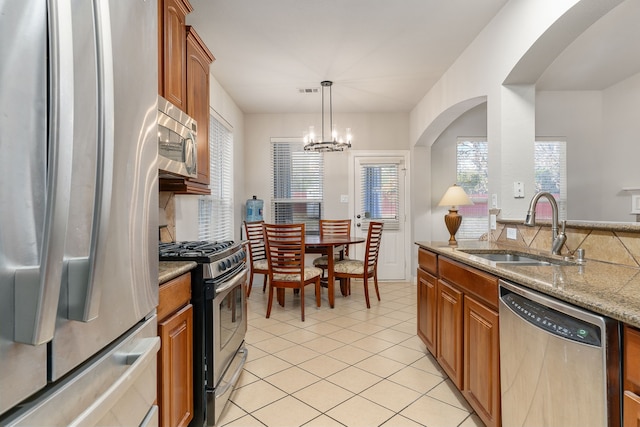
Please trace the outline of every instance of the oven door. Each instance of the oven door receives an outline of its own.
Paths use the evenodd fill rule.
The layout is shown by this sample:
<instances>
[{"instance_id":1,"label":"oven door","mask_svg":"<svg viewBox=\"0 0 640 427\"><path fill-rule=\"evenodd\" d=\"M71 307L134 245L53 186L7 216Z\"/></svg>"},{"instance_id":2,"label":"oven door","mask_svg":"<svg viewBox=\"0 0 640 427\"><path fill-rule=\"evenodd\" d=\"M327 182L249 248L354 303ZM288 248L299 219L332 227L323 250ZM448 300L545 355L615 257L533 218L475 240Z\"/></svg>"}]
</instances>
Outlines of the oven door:
<instances>
[{"instance_id":1,"label":"oven door","mask_svg":"<svg viewBox=\"0 0 640 427\"><path fill-rule=\"evenodd\" d=\"M236 354L244 340L247 329L246 282L247 270L244 266L240 271L218 287L214 299L206 303L211 309L212 315L211 322L207 321L205 327L210 330L204 332L208 335L205 339L207 363L207 388L213 388L217 386L220 379Z\"/></svg>"}]
</instances>

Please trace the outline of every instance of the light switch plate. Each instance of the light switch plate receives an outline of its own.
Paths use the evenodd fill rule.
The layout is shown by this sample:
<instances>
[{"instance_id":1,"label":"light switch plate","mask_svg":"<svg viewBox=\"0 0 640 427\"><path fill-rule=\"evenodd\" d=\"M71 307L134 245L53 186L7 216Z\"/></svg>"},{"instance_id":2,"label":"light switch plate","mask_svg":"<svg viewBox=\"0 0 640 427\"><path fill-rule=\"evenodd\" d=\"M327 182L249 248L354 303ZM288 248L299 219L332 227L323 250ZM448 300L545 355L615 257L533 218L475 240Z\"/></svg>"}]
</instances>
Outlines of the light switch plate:
<instances>
[{"instance_id":1,"label":"light switch plate","mask_svg":"<svg viewBox=\"0 0 640 427\"><path fill-rule=\"evenodd\" d=\"M519 181L513 183L513 194L514 198L524 198L524 183Z\"/></svg>"},{"instance_id":2,"label":"light switch plate","mask_svg":"<svg viewBox=\"0 0 640 427\"><path fill-rule=\"evenodd\" d=\"M514 228L507 228L507 239L509 239L513 240L517 239L517 230Z\"/></svg>"},{"instance_id":3,"label":"light switch plate","mask_svg":"<svg viewBox=\"0 0 640 427\"><path fill-rule=\"evenodd\" d=\"M496 230L497 228L497 219L495 214L491 214L490 217L490 229L492 230Z\"/></svg>"}]
</instances>

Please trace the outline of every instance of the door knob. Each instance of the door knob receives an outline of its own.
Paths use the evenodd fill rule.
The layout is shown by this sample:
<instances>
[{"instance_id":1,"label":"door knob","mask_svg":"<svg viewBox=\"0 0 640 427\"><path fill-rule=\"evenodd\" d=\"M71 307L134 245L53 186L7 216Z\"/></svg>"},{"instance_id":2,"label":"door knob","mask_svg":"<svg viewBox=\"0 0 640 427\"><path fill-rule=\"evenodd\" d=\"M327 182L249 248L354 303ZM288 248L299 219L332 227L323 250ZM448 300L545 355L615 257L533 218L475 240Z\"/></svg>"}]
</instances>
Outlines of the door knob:
<instances>
[{"instance_id":1,"label":"door knob","mask_svg":"<svg viewBox=\"0 0 640 427\"><path fill-rule=\"evenodd\" d=\"M361 215L359 214L355 217L358 219L362 218L361 217Z\"/></svg>"},{"instance_id":2,"label":"door knob","mask_svg":"<svg viewBox=\"0 0 640 427\"><path fill-rule=\"evenodd\" d=\"M361 227L361 223L357 223L356 225L357 227Z\"/></svg>"}]
</instances>

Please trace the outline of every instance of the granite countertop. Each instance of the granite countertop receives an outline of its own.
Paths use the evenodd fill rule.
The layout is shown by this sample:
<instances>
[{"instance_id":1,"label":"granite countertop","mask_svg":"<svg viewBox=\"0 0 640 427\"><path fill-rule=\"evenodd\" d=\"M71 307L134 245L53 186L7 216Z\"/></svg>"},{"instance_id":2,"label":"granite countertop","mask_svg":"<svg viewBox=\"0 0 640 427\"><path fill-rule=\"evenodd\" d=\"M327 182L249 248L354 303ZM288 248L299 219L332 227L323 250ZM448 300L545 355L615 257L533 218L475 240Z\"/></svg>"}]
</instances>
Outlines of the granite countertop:
<instances>
[{"instance_id":1,"label":"granite countertop","mask_svg":"<svg viewBox=\"0 0 640 427\"><path fill-rule=\"evenodd\" d=\"M492 242L480 241L459 241L458 247L452 248L445 242L417 241L417 245L447 257L548 295L640 328L640 269L591 260L587 260L585 264L553 265L533 266L501 263L484 259L462 251L487 250L498 252L513 251L522 253L541 254ZM543 254L549 258L548 253Z\"/></svg>"},{"instance_id":2,"label":"granite countertop","mask_svg":"<svg viewBox=\"0 0 640 427\"><path fill-rule=\"evenodd\" d=\"M189 271L193 269L197 266L197 263L192 261L159 261L159 284L162 284Z\"/></svg>"}]
</instances>

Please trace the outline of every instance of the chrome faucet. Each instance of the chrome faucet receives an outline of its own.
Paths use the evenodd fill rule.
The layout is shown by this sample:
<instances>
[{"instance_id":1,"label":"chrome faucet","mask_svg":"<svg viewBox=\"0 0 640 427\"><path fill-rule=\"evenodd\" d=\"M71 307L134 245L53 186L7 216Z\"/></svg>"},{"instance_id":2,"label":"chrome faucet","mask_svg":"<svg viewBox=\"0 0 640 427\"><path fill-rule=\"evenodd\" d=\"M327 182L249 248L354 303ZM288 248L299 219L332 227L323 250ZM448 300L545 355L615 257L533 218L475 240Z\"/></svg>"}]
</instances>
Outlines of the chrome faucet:
<instances>
[{"instance_id":1,"label":"chrome faucet","mask_svg":"<svg viewBox=\"0 0 640 427\"><path fill-rule=\"evenodd\" d=\"M548 192L537 192L531 200L524 224L527 226L535 226L535 209L540 198L544 196L549 200L552 208L552 247L551 252L555 255L559 255L563 246L567 240L565 232L566 221L561 221L561 229L559 233L558 228L558 208L557 203L553 195Z\"/></svg>"}]
</instances>

